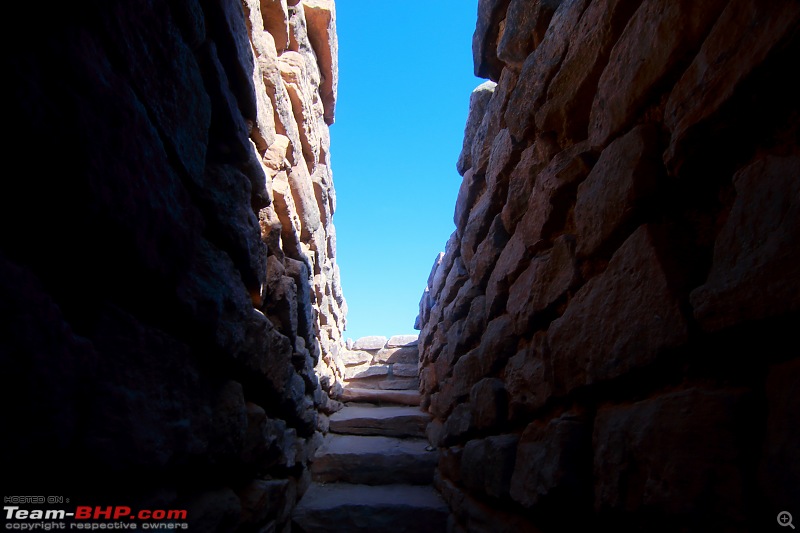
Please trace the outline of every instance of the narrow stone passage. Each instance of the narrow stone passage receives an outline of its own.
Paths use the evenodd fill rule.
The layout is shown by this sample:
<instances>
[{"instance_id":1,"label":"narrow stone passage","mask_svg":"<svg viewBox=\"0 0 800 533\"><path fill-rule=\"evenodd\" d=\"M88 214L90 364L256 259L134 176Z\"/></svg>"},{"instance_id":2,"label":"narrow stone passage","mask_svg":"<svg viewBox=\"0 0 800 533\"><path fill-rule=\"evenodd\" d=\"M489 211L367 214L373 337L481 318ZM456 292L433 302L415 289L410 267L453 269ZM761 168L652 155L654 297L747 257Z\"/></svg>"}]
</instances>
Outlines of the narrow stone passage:
<instances>
[{"instance_id":1,"label":"narrow stone passage","mask_svg":"<svg viewBox=\"0 0 800 533\"><path fill-rule=\"evenodd\" d=\"M432 484L434 471L438 462L438 454L425 438L425 432L431 416L419 408L418 375L407 370L417 365L417 339L394 337L387 343L383 337L361 339L342 356L347 365L345 375L349 377L342 395L345 405L329 419L329 431L311 464L312 484L296 508L294 514L294 525L306 532L326 531L355 532L445 532L449 509Z\"/></svg>"}]
</instances>

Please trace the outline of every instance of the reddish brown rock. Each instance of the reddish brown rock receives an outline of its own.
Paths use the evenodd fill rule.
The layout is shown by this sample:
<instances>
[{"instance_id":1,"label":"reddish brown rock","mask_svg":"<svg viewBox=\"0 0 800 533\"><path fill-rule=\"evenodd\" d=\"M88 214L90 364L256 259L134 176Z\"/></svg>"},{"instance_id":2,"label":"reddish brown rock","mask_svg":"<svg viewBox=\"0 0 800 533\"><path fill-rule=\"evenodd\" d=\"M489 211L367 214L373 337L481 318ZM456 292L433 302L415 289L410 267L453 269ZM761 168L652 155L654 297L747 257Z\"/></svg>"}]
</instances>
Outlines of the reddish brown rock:
<instances>
[{"instance_id":1,"label":"reddish brown rock","mask_svg":"<svg viewBox=\"0 0 800 533\"><path fill-rule=\"evenodd\" d=\"M568 413L547 422L535 421L527 426L518 443L515 467L510 483L510 495L512 499L526 507L551 505L569 507L570 502L581 502L591 489L591 426L574 413Z\"/></svg>"},{"instance_id":2,"label":"reddish brown rock","mask_svg":"<svg viewBox=\"0 0 800 533\"><path fill-rule=\"evenodd\" d=\"M523 231L516 231L500 254L492 271L486 286L485 315L492 318L505 310L509 287L517 277L526 267L535 247L526 245L525 241L527 237Z\"/></svg>"},{"instance_id":3,"label":"reddish brown rock","mask_svg":"<svg viewBox=\"0 0 800 533\"><path fill-rule=\"evenodd\" d=\"M481 124L486 111L486 108L496 87L496 83L492 81L486 81L474 89L470 95L468 115L464 130L462 148L456 166L459 174L466 177L466 173L472 166L472 146L474 137L477 130Z\"/></svg>"},{"instance_id":4,"label":"reddish brown rock","mask_svg":"<svg viewBox=\"0 0 800 533\"><path fill-rule=\"evenodd\" d=\"M513 138L520 141L529 135L534 126L536 113L541 106L546 95L549 84L557 73L567 51L572 30L576 26L590 0L562 0L553 17L540 45L525 60L517 83L510 97L505 119Z\"/></svg>"},{"instance_id":5,"label":"reddish brown rock","mask_svg":"<svg viewBox=\"0 0 800 533\"><path fill-rule=\"evenodd\" d=\"M471 212L469 218L461 236L461 242L460 251L461 259L465 265L471 265L477 247L485 238L495 216L499 212L500 206L500 199L491 190L487 190L480 198Z\"/></svg>"},{"instance_id":6,"label":"reddish brown rock","mask_svg":"<svg viewBox=\"0 0 800 533\"><path fill-rule=\"evenodd\" d=\"M695 316L704 328L712 331L734 326L746 321L763 319L800 310L800 179L800 156L785 157L769 156L742 169L733 178L736 197L725 224L716 239L712 266L706 283L692 292L690 296Z\"/></svg>"},{"instance_id":7,"label":"reddish brown rock","mask_svg":"<svg viewBox=\"0 0 800 533\"><path fill-rule=\"evenodd\" d=\"M504 69L498 83L487 104L482 121L476 130L472 142L471 161L473 170L478 174L484 174L487 169L493 144L496 136L505 126L504 113L509 96L517 81L517 74L509 69Z\"/></svg>"},{"instance_id":8,"label":"reddish brown rock","mask_svg":"<svg viewBox=\"0 0 800 533\"><path fill-rule=\"evenodd\" d=\"M463 234L465 230L472 209L478 197L485 189L485 179L483 175L478 175L471 169L465 173L457 196L454 215L454 220L457 230Z\"/></svg>"},{"instance_id":9,"label":"reddish brown rock","mask_svg":"<svg viewBox=\"0 0 800 533\"><path fill-rule=\"evenodd\" d=\"M501 197L504 196L507 188L508 174L508 166L513 163L519 151L516 150L508 129L504 128L495 136L493 140L486 172L486 177L487 187L491 190L496 190Z\"/></svg>"},{"instance_id":10,"label":"reddish brown rock","mask_svg":"<svg viewBox=\"0 0 800 533\"><path fill-rule=\"evenodd\" d=\"M470 391L470 410L472 414L472 422L476 430L493 429L505 423L507 417L508 405L507 393L503 381L496 378L485 378L474 385Z\"/></svg>"},{"instance_id":11,"label":"reddish brown rock","mask_svg":"<svg viewBox=\"0 0 800 533\"><path fill-rule=\"evenodd\" d=\"M576 190L579 184L589 173L594 162L594 157L586 142L576 144L557 154L537 177L536 182L528 199L527 210L517 225L515 236L519 234L526 247L535 246L537 242L563 230L569 212L573 207Z\"/></svg>"},{"instance_id":12,"label":"reddish brown rock","mask_svg":"<svg viewBox=\"0 0 800 533\"><path fill-rule=\"evenodd\" d=\"M448 529L452 527L454 532L487 533L541 533L539 529L532 524L529 518L512 512L501 509L498 505L492 505L475 497L457 486L449 480L443 478L437 474L434 479L434 484L447 502L453 514L454 520L449 524Z\"/></svg>"},{"instance_id":13,"label":"reddish brown rock","mask_svg":"<svg viewBox=\"0 0 800 533\"><path fill-rule=\"evenodd\" d=\"M558 392L566 392L579 386L618 377L633 369L642 367L653 362L663 350L681 345L687 340L687 325L668 283L668 274L660 262L651 229L643 225L632 234L611 259L605 272L591 280L578 291L561 317L553 322L549 330L548 343L551 349L555 381Z\"/></svg>"},{"instance_id":14,"label":"reddish brown rock","mask_svg":"<svg viewBox=\"0 0 800 533\"><path fill-rule=\"evenodd\" d=\"M334 0L303 0L303 7L306 19L308 36L316 56L321 76L319 93L324 109L323 117L326 124L332 125L334 120L338 83L338 39L336 31L336 14Z\"/></svg>"},{"instance_id":15,"label":"reddish brown rock","mask_svg":"<svg viewBox=\"0 0 800 533\"><path fill-rule=\"evenodd\" d=\"M453 384L455 396L466 396L474 384L491 373L499 370L516 350L517 340L512 334L512 321L507 314L490 321L481 339L479 347L469 352L458 359L453 370Z\"/></svg>"},{"instance_id":16,"label":"reddish brown rock","mask_svg":"<svg viewBox=\"0 0 800 533\"><path fill-rule=\"evenodd\" d=\"M473 261L470 267L470 275L472 283L477 287L484 287L498 259L509 239L501 218L499 214L495 216L485 238L477 248L473 257ZM469 300L465 304L470 305Z\"/></svg>"},{"instance_id":17,"label":"reddish brown rock","mask_svg":"<svg viewBox=\"0 0 800 533\"><path fill-rule=\"evenodd\" d=\"M537 138L535 142L522 152L520 159L511 173L508 180L508 191L506 201L501 213L504 226L508 232L513 233L519 220L524 214L527 209L527 203L534 186L537 174L547 165L556 153L554 143L545 138Z\"/></svg>"},{"instance_id":18,"label":"reddish brown rock","mask_svg":"<svg viewBox=\"0 0 800 533\"><path fill-rule=\"evenodd\" d=\"M675 76L675 71L687 65L721 12L729 0L716 0L701 3L688 0L673 1L667 0L645 0L630 21L612 52L608 63L600 79L591 112L589 124L589 139L593 146L603 146L633 120L636 114L651 98L662 82Z\"/></svg>"},{"instance_id":19,"label":"reddish brown rock","mask_svg":"<svg viewBox=\"0 0 800 533\"><path fill-rule=\"evenodd\" d=\"M790 0L781 0L767 4L756 0L732 0L723 11L693 61L673 88L664 111L664 124L672 133L671 142L665 154L665 160L670 168L679 171L685 151L697 151L701 143L692 148L692 144L698 141L692 137L692 131L699 131L724 105L759 66L795 32L800 15L800 4ZM739 39L732 39L731 35L740 35Z\"/></svg>"},{"instance_id":20,"label":"reddish brown rock","mask_svg":"<svg viewBox=\"0 0 800 533\"><path fill-rule=\"evenodd\" d=\"M510 434L490 437L483 439L471 440L464 445L460 463L460 477L465 487L472 490L482 492L494 498L507 498L511 483L512 475L515 471L515 461L517 453L517 444L520 436Z\"/></svg>"},{"instance_id":21,"label":"reddish brown rock","mask_svg":"<svg viewBox=\"0 0 800 533\"><path fill-rule=\"evenodd\" d=\"M554 77L548 88L547 99L536 113L536 127L543 132L554 132L561 143L580 141L587 138L587 128L590 110L598 82L612 50L629 19L640 4L642 0L599 0L590 3L581 17L580 21L571 33L567 52L558 72Z\"/></svg>"},{"instance_id":22,"label":"reddish brown rock","mask_svg":"<svg viewBox=\"0 0 800 533\"><path fill-rule=\"evenodd\" d=\"M468 404L465 403L456 405L445 421L441 438L442 445L447 446L451 446L459 442L462 442L473 428L471 411Z\"/></svg>"},{"instance_id":23,"label":"reddish brown rock","mask_svg":"<svg viewBox=\"0 0 800 533\"><path fill-rule=\"evenodd\" d=\"M643 207L656 190L657 181L663 174L656 129L650 126L638 126L615 141L605 149L587 177L578 187L574 215L577 237L577 252L579 257L591 256L609 244L613 247L617 246L633 228L628 227L642 214Z\"/></svg>"},{"instance_id":24,"label":"reddish brown rock","mask_svg":"<svg viewBox=\"0 0 800 533\"><path fill-rule=\"evenodd\" d=\"M525 60L542 41L555 11L559 6L562 0L511 0L503 30L497 49L497 57L508 66L519 69Z\"/></svg>"},{"instance_id":25,"label":"reddish brown rock","mask_svg":"<svg viewBox=\"0 0 800 533\"><path fill-rule=\"evenodd\" d=\"M264 28L267 31L273 36L277 51L281 53L288 47L289 41L289 35L288 8L286 0L260 0L260 5Z\"/></svg>"},{"instance_id":26,"label":"reddish brown rock","mask_svg":"<svg viewBox=\"0 0 800 533\"><path fill-rule=\"evenodd\" d=\"M562 298L570 288L575 286L579 278L575 257L575 245L573 237L564 235L556 239L551 249L534 257L527 268L523 271L510 287L506 308L514 323L514 334L521 336L527 336L541 315Z\"/></svg>"},{"instance_id":27,"label":"reddish brown rock","mask_svg":"<svg viewBox=\"0 0 800 533\"><path fill-rule=\"evenodd\" d=\"M508 394L509 410L509 419L516 420L544 406L552 394L553 382L552 372L546 352L547 348L546 343L547 336L545 332L537 332L529 345L510 358L503 373L504 382Z\"/></svg>"},{"instance_id":28,"label":"reddish brown rock","mask_svg":"<svg viewBox=\"0 0 800 533\"><path fill-rule=\"evenodd\" d=\"M506 12L510 0L479 0L478 4L477 21L472 40L472 47L474 66L474 75L480 78L489 78L496 81L500 78L502 64L497 57L497 48L501 23L506 17Z\"/></svg>"},{"instance_id":29,"label":"reddish brown rock","mask_svg":"<svg viewBox=\"0 0 800 533\"><path fill-rule=\"evenodd\" d=\"M673 527L708 526L711 516L714 530L726 530L742 518L745 479L739 460L738 436L742 430L738 420L741 398L739 391L690 389L669 393L630 405L608 406L598 411L593 431L594 456L595 508L601 512L628 512L644 508L650 509L649 522L655 517Z\"/></svg>"}]
</instances>

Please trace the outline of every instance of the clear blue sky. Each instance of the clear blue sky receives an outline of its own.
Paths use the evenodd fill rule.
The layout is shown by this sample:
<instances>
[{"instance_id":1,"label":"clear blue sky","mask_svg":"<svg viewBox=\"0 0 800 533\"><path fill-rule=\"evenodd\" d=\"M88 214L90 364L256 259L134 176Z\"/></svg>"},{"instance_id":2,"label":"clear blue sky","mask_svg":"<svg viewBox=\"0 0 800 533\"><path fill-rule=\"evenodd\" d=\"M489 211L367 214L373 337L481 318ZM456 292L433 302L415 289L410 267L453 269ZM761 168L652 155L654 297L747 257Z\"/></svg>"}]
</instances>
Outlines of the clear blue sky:
<instances>
[{"instance_id":1,"label":"clear blue sky","mask_svg":"<svg viewBox=\"0 0 800 533\"><path fill-rule=\"evenodd\" d=\"M349 307L346 338L417 333L413 328L419 302L433 262L455 228L452 216L461 179L455 168L462 142L471 90L484 81L473 76L471 41L476 22L477 0L443 0L427 3L336 1L339 48L339 82L335 124L331 128L331 163L338 204L333 220L337 234L337 255L344 295Z\"/></svg>"}]
</instances>

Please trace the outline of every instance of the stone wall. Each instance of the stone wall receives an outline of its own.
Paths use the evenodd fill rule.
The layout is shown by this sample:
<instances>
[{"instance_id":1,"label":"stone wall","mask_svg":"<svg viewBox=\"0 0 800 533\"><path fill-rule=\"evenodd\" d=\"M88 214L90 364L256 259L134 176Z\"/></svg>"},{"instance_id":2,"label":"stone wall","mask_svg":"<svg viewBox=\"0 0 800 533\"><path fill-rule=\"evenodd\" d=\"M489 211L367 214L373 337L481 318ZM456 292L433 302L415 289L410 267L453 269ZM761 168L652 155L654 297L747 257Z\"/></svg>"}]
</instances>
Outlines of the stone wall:
<instances>
[{"instance_id":1,"label":"stone wall","mask_svg":"<svg viewBox=\"0 0 800 533\"><path fill-rule=\"evenodd\" d=\"M453 510L452 531L573 531L580 527L624 531L756 531L775 527L775 516L800 502L799 359L795 340L800 306L800 150L798 146L798 83L792 74L799 51L800 4L792 1L540 0L480 0L473 46L476 75L490 79L471 94L463 150L456 165L463 178L455 208L456 229L434 265L421 301L418 319L422 401L435 418L428 435L442 451L436 482Z\"/></svg>"},{"instance_id":2,"label":"stone wall","mask_svg":"<svg viewBox=\"0 0 800 533\"><path fill-rule=\"evenodd\" d=\"M331 172L329 125L333 123L337 83L337 53L334 0L172 0L94 1L40 5L16 3L3 15L3 53L6 81L7 178L0 199L0 389L2 393L2 465L4 494L64 495L76 504L188 509L192 531L288 531L288 515L310 480L306 464L321 439L319 411L328 411L343 382L338 357L347 312L338 275L333 217L336 204Z\"/></svg>"}]
</instances>

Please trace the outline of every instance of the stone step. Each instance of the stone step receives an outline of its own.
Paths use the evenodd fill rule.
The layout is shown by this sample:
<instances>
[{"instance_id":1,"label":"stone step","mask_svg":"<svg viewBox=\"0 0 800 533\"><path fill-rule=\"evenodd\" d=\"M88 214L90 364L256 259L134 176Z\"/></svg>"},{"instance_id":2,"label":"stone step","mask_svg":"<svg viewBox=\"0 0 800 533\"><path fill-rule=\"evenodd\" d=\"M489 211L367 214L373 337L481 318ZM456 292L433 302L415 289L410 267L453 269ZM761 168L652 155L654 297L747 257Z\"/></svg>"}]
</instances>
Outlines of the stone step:
<instances>
[{"instance_id":1,"label":"stone step","mask_svg":"<svg viewBox=\"0 0 800 533\"><path fill-rule=\"evenodd\" d=\"M439 493L432 486L418 486L398 484L375 486L339 483L329 484L312 483L293 513L293 525L304 532L349 533L367 532L374 533L388 532L399 533L445 533L449 510Z\"/></svg>"},{"instance_id":2,"label":"stone step","mask_svg":"<svg viewBox=\"0 0 800 533\"><path fill-rule=\"evenodd\" d=\"M353 405L349 405L330 417L330 431L334 433L356 435L378 435L394 437L425 437L425 432L427 425L430 421L430 415L423 412L417 407L397 406L370 407Z\"/></svg>"},{"instance_id":3,"label":"stone step","mask_svg":"<svg viewBox=\"0 0 800 533\"><path fill-rule=\"evenodd\" d=\"M438 452L425 450L429 445L426 439L403 439L380 436L339 435L330 433L324 439L323 444L316 452L311 468L312 480L322 482L340 482L373 485L400 483L405 484L427 484L432 482L434 470L438 461Z\"/></svg>"},{"instance_id":4,"label":"stone step","mask_svg":"<svg viewBox=\"0 0 800 533\"><path fill-rule=\"evenodd\" d=\"M347 402L368 402L382 404L398 404L412 406L419 406L422 398L417 390L394 390L368 389L353 387L345 387L340 401Z\"/></svg>"}]
</instances>

